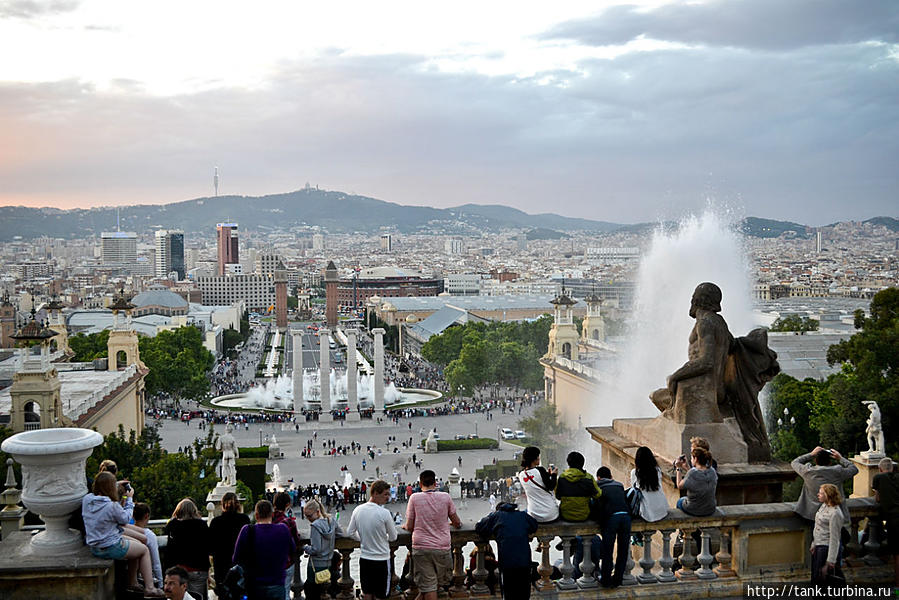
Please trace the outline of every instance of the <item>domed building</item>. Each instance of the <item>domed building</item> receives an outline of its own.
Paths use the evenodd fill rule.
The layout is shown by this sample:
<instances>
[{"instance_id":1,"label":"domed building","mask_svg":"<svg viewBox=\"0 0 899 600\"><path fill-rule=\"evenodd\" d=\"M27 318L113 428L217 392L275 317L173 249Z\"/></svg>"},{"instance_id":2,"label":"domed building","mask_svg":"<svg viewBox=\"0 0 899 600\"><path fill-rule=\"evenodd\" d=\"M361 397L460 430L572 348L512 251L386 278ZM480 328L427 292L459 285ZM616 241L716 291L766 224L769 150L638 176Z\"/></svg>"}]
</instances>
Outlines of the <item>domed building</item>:
<instances>
[{"instance_id":1,"label":"domed building","mask_svg":"<svg viewBox=\"0 0 899 600\"><path fill-rule=\"evenodd\" d=\"M136 317L152 314L166 316L187 315L189 308L189 304L184 298L161 285L153 285L147 290L138 294L130 300L135 307L132 314Z\"/></svg>"}]
</instances>

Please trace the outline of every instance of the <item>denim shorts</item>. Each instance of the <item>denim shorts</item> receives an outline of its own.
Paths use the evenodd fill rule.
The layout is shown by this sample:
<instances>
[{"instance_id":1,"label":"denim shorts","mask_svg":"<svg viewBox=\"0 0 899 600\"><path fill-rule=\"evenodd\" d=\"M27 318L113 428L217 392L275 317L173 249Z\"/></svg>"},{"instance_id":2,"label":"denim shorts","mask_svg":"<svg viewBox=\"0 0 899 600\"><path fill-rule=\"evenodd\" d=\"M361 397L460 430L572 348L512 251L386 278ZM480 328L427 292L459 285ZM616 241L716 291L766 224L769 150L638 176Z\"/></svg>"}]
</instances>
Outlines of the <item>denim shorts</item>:
<instances>
[{"instance_id":1,"label":"denim shorts","mask_svg":"<svg viewBox=\"0 0 899 600\"><path fill-rule=\"evenodd\" d=\"M118 560L124 559L131 543L123 538L121 538L118 542L109 546L101 548L90 546L90 550L93 556L100 558Z\"/></svg>"}]
</instances>

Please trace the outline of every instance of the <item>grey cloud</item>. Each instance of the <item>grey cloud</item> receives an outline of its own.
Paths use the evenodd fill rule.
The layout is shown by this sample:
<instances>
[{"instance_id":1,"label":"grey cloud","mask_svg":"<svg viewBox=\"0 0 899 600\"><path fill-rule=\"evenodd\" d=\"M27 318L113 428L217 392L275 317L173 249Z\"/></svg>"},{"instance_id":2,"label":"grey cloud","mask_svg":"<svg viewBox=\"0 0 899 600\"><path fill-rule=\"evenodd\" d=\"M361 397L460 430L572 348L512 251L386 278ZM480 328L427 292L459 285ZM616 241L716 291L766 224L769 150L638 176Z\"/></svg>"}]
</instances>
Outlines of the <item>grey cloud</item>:
<instances>
[{"instance_id":1,"label":"grey cloud","mask_svg":"<svg viewBox=\"0 0 899 600\"><path fill-rule=\"evenodd\" d=\"M593 18L573 20L559 25L541 35L542 39L570 39L596 46L623 44L642 36L652 39L693 44L779 50L826 44L849 44L874 40L890 43L899 42L899 3L892 0L748 0L714 0L703 4L670 3L649 11L632 5L621 5L610 8Z\"/></svg>"},{"instance_id":2,"label":"grey cloud","mask_svg":"<svg viewBox=\"0 0 899 600\"><path fill-rule=\"evenodd\" d=\"M115 93L104 93L73 80L48 85L0 85L0 129L21 143L14 161L0 160L0 190L22 195L52 192L127 202L168 202L210 194L211 166L219 165L225 193L260 194L296 189L307 182L402 203L450 206L466 202L503 203L527 210L622 221L670 217L704 205L707 195L746 205L748 213L814 223L895 213L894 194L899 178L891 162L899 151L899 68L883 46L810 47L780 54L732 49L704 49L631 53L612 60L589 60L579 65L587 75L558 71L525 78L448 74L429 69L427 57L406 55L360 58L332 52L310 65L284 63L264 88L253 90L226 88L170 98L150 97L128 81ZM540 84L547 75L566 86Z\"/></svg>"},{"instance_id":3,"label":"grey cloud","mask_svg":"<svg viewBox=\"0 0 899 600\"><path fill-rule=\"evenodd\" d=\"M81 0L4 0L0 5L0 18L5 17L28 19L45 16L45 15L73 11L81 4Z\"/></svg>"}]
</instances>

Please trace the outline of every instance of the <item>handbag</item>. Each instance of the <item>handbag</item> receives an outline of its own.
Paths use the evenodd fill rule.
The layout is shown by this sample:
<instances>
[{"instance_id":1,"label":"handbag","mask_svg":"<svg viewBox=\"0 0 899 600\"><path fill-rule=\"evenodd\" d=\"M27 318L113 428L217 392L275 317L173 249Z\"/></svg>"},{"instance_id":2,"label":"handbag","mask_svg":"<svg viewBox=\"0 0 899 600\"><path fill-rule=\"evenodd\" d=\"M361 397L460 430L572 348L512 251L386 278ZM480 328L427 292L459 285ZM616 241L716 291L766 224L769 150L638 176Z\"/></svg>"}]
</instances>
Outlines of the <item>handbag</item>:
<instances>
[{"instance_id":1,"label":"handbag","mask_svg":"<svg viewBox=\"0 0 899 600\"><path fill-rule=\"evenodd\" d=\"M331 573L330 569L326 568L315 572L315 583L320 585L322 584L329 583L331 579Z\"/></svg>"},{"instance_id":2,"label":"handbag","mask_svg":"<svg viewBox=\"0 0 899 600\"><path fill-rule=\"evenodd\" d=\"M631 518L639 518L641 505L643 501L643 492L635 486L629 487L626 492L626 500Z\"/></svg>"}]
</instances>

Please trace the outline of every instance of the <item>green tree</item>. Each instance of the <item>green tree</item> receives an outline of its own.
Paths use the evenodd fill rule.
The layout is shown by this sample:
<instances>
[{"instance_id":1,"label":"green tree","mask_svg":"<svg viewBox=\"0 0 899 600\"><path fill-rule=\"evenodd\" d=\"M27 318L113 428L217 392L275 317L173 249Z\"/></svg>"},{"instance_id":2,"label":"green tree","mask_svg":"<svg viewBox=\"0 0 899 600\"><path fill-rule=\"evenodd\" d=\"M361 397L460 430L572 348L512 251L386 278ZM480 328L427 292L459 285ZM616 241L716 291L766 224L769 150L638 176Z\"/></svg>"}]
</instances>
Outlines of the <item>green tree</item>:
<instances>
[{"instance_id":1,"label":"green tree","mask_svg":"<svg viewBox=\"0 0 899 600\"><path fill-rule=\"evenodd\" d=\"M555 404L544 401L537 405L531 416L520 419L518 424L521 429L525 431L532 444L541 448L542 461L545 465L551 462L561 463L564 454L568 449L568 442L571 438L572 432L561 420Z\"/></svg>"},{"instance_id":2,"label":"green tree","mask_svg":"<svg viewBox=\"0 0 899 600\"><path fill-rule=\"evenodd\" d=\"M166 518L172 512L179 501L188 497L193 499L199 508L203 508L207 494L215 485L218 480L203 461L184 454L175 453L166 455L149 465L137 468L130 478L136 492L135 497L149 504L152 512L158 518Z\"/></svg>"},{"instance_id":3,"label":"green tree","mask_svg":"<svg viewBox=\"0 0 899 600\"><path fill-rule=\"evenodd\" d=\"M102 444L95 447L85 466L89 477L98 472L100 463L106 459L113 460L117 465L120 477L128 479L137 468L148 465L161 459L165 452L160 445L161 440L156 427L147 425L138 436L133 429L126 434L124 427L120 425L117 432L106 435Z\"/></svg>"},{"instance_id":4,"label":"green tree","mask_svg":"<svg viewBox=\"0 0 899 600\"><path fill-rule=\"evenodd\" d=\"M186 326L170 331L161 331L154 338L142 337L139 342L141 358L150 370L145 380L148 394L152 395L161 392L166 392L175 398L202 399L209 393L208 373L214 363L214 357L203 345L203 338L200 330L192 326Z\"/></svg>"},{"instance_id":5,"label":"green tree","mask_svg":"<svg viewBox=\"0 0 899 600\"><path fill-rule=\"evenodd\" d=\"M230 328L223 330L223 354L232 355L237 345L243 341L243 339L239 331Z\"/></svg>"},{"instance_id":6,"label":"green tree","mask_svg":"<svg viewBox=\"0 0 899 600\"><path fill-rule=\"evenodd\" d=\"M87 335L80 333L69 338L69 345L75 356L72 358L73 362L88 362L95 359L107 357L108 351L107 347L109 335L109 330L105 330L94 334Z\"/></svg>"},{"instance_id":7,"label":"green tree","mask_svg":"<svg viewBox=\"0 0 899 600\"><path fill-rule=\"evenodd\" d=\"M806 452L820 443L820 432L812 423L811 417L816 401L816 396L824 385L812 379L800 381L781 372L771 383L769 390L769 401L766 407L766 423L775 458L788 462L797 456Z\"/></svg>"},{"instance_id":8,"label":"green tree","mask_svg":"<svg viewBox=\"0 0 899 600\"><path fill-rule=\"evenodd\" d=\"M819 321L805 316L801 317L797 315L787 315L789 316L779 318L773 322L769 329L774 332L798 332L803 333L811 331L817 331L819 328Z\"/></svg>"}]
</instances>

